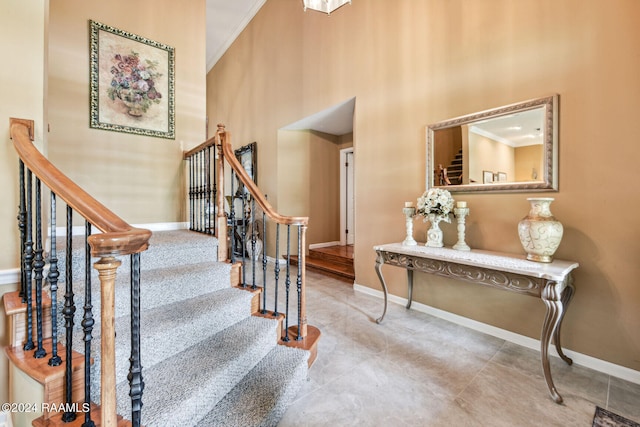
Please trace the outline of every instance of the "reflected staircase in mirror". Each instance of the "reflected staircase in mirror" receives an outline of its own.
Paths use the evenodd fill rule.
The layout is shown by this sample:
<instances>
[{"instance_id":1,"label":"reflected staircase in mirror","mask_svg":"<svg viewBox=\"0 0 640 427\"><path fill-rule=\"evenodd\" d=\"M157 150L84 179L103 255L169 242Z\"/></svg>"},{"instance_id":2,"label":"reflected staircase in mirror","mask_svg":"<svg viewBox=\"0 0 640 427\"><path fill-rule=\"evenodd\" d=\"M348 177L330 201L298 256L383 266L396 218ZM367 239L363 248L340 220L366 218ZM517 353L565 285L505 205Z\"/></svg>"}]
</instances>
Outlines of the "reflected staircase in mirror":
<instances>
[{"instance_id":1,"label":"reflected staircase in mirror","mask_svg":"<svg viewBox=\"0 0 640 427\"><path fill-rule=\"evenodd\" d=\"M452 185L457 185L462 184L463 164L463 157L462 150L459 150L455 157L452 161L450 165L446 169L447 173L447 177L448 177Z\"/></svg>"},{"instance_id":2,"label":"reflected staircase in mirror","mask_svg":"<svg viewBox=\"0 0 640 427\"><path fill-rule=\"evenodd\" d=\"M333 277L346 282L353 283L355 279L353 251L353 245L337 245L332 246L309 249L309 254L306 259L306 269L312 271ZM292 256L291 262L293 264L297 263L297 257Z\"/></svg>"}]
</instances>

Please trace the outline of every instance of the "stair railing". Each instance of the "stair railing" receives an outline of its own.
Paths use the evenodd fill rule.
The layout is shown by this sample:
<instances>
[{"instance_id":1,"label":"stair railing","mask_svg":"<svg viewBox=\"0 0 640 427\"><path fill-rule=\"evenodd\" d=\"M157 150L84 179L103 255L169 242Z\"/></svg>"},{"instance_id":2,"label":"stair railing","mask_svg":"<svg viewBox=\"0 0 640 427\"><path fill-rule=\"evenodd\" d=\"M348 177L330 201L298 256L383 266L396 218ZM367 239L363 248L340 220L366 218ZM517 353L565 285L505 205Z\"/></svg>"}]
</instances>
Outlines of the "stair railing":
<instances>
[{"instance_id":1,"label":"stair railing","mask_svg":"<svg viewBox=\"0 0 640 427\"><path fill-rule=\"evenodd\" d=\"M93 265L98 272L101 291L101 403L100 416L103 427L117 425L116 403L114 303L116 270L121 264L117 256L129 255L131 259L131 350L129 378L132 406L131 420L134 427L140 426L143 387L140 347L140 253L146 250L151 234L149 230L132 227L79 187L45 158L33 144L33 121L11 118L10 123L10 135L19 158L20 202L18 219L21 241L21 274L20 295L26 304L27 336L23 349L33 353L33 358L45 358L50 344L51 356L48 363L51 367L65 363L65 395L63 421L70 422L77 418L77 412L69 408L77 408L84 416L83 427L93 426L91 403L91 349L92 333L95 322L92 311L90 262L92 256L100 259ZM85 293L82 326L84 333L84 405L75 407L72 401L73 378L72 359L72 330L74 322L73 281L71 270L72 222L73 211L85 219ZM57 331L57 296L59 269L56 248L56 207L59 198L66 203L66 231L65 300L62 312L64 316L66 332L65 355L58 354ZM43 337L43 307L42 303L44 271L46 264L42 232L43 225L42 200L42 185L50 189L50 208L49 219L51 249L48 257L49 269L46 279L50 284L52 338L49 344ZM34 334L32 301L35 296L36 325ZM92 235L92 227L97 229L102 233Z\"/></svg>"},{"instance_id":2,"label":"stair railing","mask_svg":"<svg viewBox=\"0 0 640 427\"><path fill-rule=\"evenodd\" d=\"M283 318L284 325L280 339L285 344L307 348L301 341L306 341L310 327L314 342L319 335L317 328L308 326L306 317L305 238L309 217L284 216L276 212L236 157L230 141L231 134L220 123L214 137L184 154L184 158L189 161L189 192L191 212L189 217L197 219L189 225L192 230L206 232L200 225L204 217L211 222L210 213L215 212L215 232L219 242L218 259L240 265L238 282L240 287L250 290L261 290L258 313L266 317ZM224 195L224 161L231 167L230 197ZM205 210L210 207L209 188L217 201L213 210ZM268 249L273 251L273 267L269 267ZM298 265L291 265L291 255L298 255ZM296 321L289 325L294 312ZM215 167L205 162L215 160ZM239 192L235 186L237 181L241 187ZM199 176L198 172L210 175L206 177Z\"/></svg>"}]
</instances>

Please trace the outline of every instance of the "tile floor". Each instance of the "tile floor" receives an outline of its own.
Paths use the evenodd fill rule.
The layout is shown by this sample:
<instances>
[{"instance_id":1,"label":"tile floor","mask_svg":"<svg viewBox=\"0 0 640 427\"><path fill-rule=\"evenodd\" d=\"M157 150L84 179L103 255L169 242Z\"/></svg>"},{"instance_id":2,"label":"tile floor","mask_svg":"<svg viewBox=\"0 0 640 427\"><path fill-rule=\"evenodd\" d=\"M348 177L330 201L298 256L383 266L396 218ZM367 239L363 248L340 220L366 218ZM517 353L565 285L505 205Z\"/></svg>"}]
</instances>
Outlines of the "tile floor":
<instances>
[{"instance_id":1,"label":"tile floor","mask_svg":"<svg viewBox=\"0 0 640 427\"><path fill-rule=\"evenodd\" d=\"M309 379L281 420L278 427L329 426L537 426L591 426L596 404L640 423L640 386L578 365L568 366L558 358L552 356L551 367L556 387L565 400L560 406L551 400L542 374L539 352L391 303L383 323L379 325L374 321L381 313L383 300L353 290L351 285L307 271L307 311L309 324L319 327L323 334L319 343L318 358L309 373Z\"/></svg>"}]
</instances>

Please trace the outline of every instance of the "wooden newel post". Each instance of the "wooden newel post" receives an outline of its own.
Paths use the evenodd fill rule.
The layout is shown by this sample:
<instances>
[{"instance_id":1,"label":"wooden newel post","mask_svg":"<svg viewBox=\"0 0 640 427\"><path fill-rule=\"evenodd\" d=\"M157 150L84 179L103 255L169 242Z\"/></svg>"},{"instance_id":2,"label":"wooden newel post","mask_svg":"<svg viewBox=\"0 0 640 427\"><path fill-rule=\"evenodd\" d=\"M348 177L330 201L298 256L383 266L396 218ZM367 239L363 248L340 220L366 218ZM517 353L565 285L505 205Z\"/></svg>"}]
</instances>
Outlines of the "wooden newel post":
<instances>
[{"instance_id":1,"label":"wooden newel post","mask_svg":"<svg viewBox=\"0 0 640 427\"><path fill-rule=\"evenodd\" d=\"M225 209L224 182L224 156L222 144L226 142L226 132L224 124L217 124L218 128L216 134L217 141L216 146L217 154L216 158L217 164L217 183L219 191L217 193L217 222L216 226L218 231L218 261L224 261L228 258L227 227L227 219Z\"/></svg>"},{"instance_id":2,"label":"wooden newel post","mask_svg":"<svg viewBox=\"0 0 640 427\"><path fill-rule=\"evenodd\" d=\"M115 371L116 367L115 358L115 281L117 268L121 265L122 262L113 257L102 257L93 267L98 270L101 289L101 323L102 327L101 340L101 425L106 426L117 426L116 401L116 384Z\"/></svg>"},{"instance_id":3,"label":"wooden newel post","mask_svg":"<svg viewBox=\"0 0 640 427\"><path fill-rule=\"evenodd\" d=\"M301 268L301 289L300 302L301 306L300 311L300 337L304 339L307 335L307 326L306 303L306 235L307 225L302 225L300 228L301 251L300 249L299 257Z\"/></svg>"}]
</instances>

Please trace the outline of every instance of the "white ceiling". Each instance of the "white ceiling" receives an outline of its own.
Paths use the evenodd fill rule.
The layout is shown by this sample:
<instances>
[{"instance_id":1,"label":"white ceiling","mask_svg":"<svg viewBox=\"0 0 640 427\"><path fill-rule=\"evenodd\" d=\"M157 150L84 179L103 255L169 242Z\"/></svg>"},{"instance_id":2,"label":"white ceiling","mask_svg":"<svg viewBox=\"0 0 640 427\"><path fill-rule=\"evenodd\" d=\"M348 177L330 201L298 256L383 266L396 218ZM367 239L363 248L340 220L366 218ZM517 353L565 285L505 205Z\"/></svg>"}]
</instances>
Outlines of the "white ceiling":
<instances>
[{"instance_id":1,"label":"white ceiling","mask_svg":"<svg viewBox=\"0 0 640 427\"><path fill-rule=\"evenodd\" d=\"M215 64L244 29L266 1L267 0L206 0L206 48L207 70L208 73Z\"/></svg>"},{"instance_id":2,"label":"white ceiling","mask_svg":"<svg viewBox=\"0 0 640 427\"><path fill-rule=\"evenodd\" d=\"M470 127L470 131L490 138L503 143L512 147L522 147L532 145L543 145L544 139L545 107L539 107L530 110L522 111L516 113L476 122Z\"/></svg>"},{"instance_id":3,"label":"white ceiling","mask_svg":"<svg viewBox=\"0 0 640 427\"><path fill-rule=\"evenodd\" d=\"M206 0L206 54L207 72L209 72L264 4L267 0ZM284 129L295 130L309 129L335 135L343 135L353 131L353 115L355 103L355 97L285 126ZM302 0L299 7L303 7Z\"/></svg>"}]
</instances>

